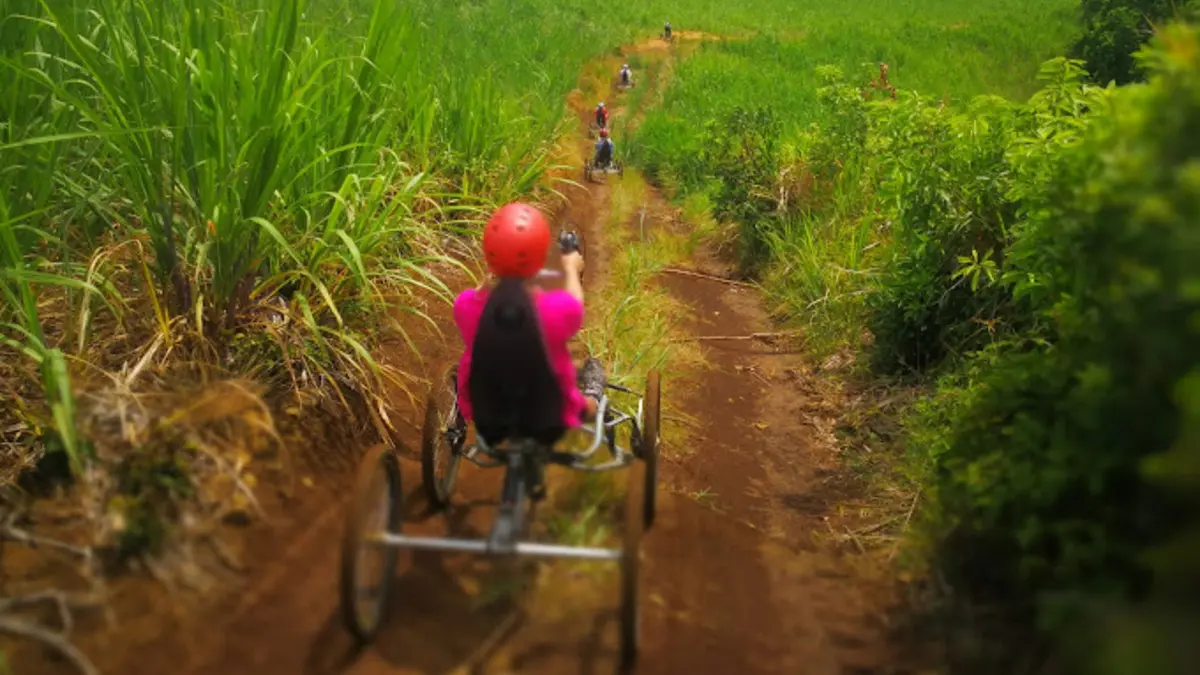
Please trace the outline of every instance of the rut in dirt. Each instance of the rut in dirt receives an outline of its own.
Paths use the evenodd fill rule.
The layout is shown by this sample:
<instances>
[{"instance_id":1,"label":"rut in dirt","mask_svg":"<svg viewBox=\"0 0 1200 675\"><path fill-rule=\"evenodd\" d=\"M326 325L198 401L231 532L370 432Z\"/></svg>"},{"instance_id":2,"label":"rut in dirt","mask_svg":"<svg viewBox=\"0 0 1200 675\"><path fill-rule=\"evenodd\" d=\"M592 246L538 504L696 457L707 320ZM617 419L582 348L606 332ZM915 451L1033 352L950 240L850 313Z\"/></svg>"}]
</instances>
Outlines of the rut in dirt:
<instances>
[{"instance_id":1,"label":"rut in dirt","mask_svg":"<svg viewBox=\"0 0 1200 675\"><path fill-rule=\"evenodd\" d=\"M787 343L750 338L780 330L769 318L758 290L725 281L730 271L702 251L692 265L711 277L663 274L659 281L690 308L690 337L702 341L709 369L693 376L677 406L700 422L691 448L662 452L681 457L662 472L666 491L659 528L647 541L646 663L642 673L692 672L831 675L894 672L885 619L889 586L885 576L875 576L869 564L824 543L825 517L843 500L832 443L822 442L833 417L811 379L801 351Z\"/></svg>"},{"instance_id":2,"label":"rut in dirt","mask_svg":"<svg viewBox=\"0 0 1200 675\"><path fill-rule=\"evenodd\" d=\"M838 466L832 444L825 441L833 414L823 408L801 352L753 340L707 340L776 330L756 290L714 279L661 274L655 280L689 308L691 319L677 330L681 339L700 339L709 367L681 378L663 394L666 404L699 421L688 447L664 447L660 467L659 516L643 543L641 656L635 673L827 674L892 672L884 614L888 582L852 555L821 543L825 516L843 496L826 483ZM339 620L337 577L348 474L344 467L328 469L318 492L287 510L288 527L262 533L246 593L217 604L217 611L155 631L99 638L93 647L106 673L139 672L190 675L377 675L411 673L610 673L616 671L616 572L577 571L564 562L547 574L534 565L424 552L403 555L394 590L393 615L369 648L356 647ZM500 472L462 467L457 501L446 514L430 514L423 503L415 454L402 457L408 533L485 537L499 490ZM580 226L585 234L587 261L584 283L589 296L604 283L604 271L611 256L599 225L608 221L610 186L600 182L572 188L555 224ZM457 335L422 335L424 359L411 365L430 380L457 355ZM677 214L651 186L644 219L619 225L651 233L677 231ZM408 448L419 448L419 410L412 409L398 439ZM692 266L717 277L726 273L721 264L702 250ZM580 158L591 151L585 135L591 105L580 106ZM443 326L452 327L448 310L433 312ZM647 50L672 58L652 44ZM504 592L523 583L523 593ZM551 476L554 486L570 479Z\"/></svg>"}]
</instances>

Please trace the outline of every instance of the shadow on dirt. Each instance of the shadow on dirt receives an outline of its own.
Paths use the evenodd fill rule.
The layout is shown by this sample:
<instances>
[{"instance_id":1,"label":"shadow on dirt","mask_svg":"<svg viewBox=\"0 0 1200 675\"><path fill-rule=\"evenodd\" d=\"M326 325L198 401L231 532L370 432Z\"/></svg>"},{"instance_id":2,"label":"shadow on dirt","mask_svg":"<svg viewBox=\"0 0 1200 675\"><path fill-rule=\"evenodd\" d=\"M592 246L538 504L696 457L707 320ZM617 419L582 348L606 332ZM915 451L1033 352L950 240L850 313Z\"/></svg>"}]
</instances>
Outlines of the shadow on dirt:
<instances>
[{"instance_id":1,"label":"shadow on dirt","mask_svg":"<svg viewBox=\"0 0 1200 675\"><path fill-rule=\"evenodd\" d=\"M517 672L576 672L580 675L596 675L609 672L600 668L600 664L612 662L615 656L615 651L605 646L603 637L607 626L616 623L617 619L615 612L607 612L596 615L591 630L582 640L562 640L560 635L553 633L544 635L543 639L524 647L513 655L510 666ZM578 662L578 670L565 670L566 663Z\"/></svg>"},{"instance_id":2,"label":"shadow on dirt","mask_svg":"<svg viewBox=\"0 0 1200 675\"><path fill-rule=\"evenodd\" d=\"M331 675L345 673L369 650L377 657L398 668L410 668L419 672L445 673L488 650L488 644L497 644L496 633L507 623L506 618L519 610L511 598L503 597L480 607L480 599L465 591L459 578L475 576L469 571L457 574L445 557L435 552L415 552L407 570L397 578L391 594L392 612L371 646L359 647L345 629L339 614L331 615L313 642L305 670L306 675ZM484 574L501 572L495 565L486 565L492 570L483 570Z\"/></svg>"}]
</instances>

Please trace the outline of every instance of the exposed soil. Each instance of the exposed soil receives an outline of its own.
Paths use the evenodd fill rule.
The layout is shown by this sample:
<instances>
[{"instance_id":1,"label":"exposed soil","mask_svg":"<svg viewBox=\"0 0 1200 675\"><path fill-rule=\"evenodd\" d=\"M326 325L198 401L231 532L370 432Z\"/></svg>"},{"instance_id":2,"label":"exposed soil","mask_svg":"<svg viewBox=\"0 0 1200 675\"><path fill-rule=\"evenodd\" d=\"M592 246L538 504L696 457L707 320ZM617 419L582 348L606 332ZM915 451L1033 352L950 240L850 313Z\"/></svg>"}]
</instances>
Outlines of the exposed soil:
<instances>
[{"instance_id":1,"label":"exposed soil","mask_svg":"<svg viewBox=\"0 0 1200 675\"><path fill-rule=\"evenodd\" d=\"M702 341L710 368L693 374L663 397L698 421L692 448L663 447L658 520L645 539L642 591L642 652L636 673L824 674L904 672L891 663L885 618L892 586L871 560L828 543L828 516L847 496L838 475L832 429L837 410L799 352L783 340L728 339ZM245 556L249 569L241 585L197 611L173 612L166 601L143 592L119 609L120 625L92 631L79 642L105 673L381 675L385 673L610 673L616 668L616 574L579 565L500 564L474 557L418 553L402 558L391 617L372 647L356 651L339 619L337 577L345 503L358 451L330 447L327 457L346 457L307 467L316 484L292 499L265 504L275 520L255 527ZM660 274L657 281L692 310L692 320L679 331L690 340L776 331L754 289L696 276ZM401 451L409 528L414 533L484 535L501 474L466 466L460 474L459 493L448 514L426 515L415 452ZM587 290L598 288L609 256L599 225L607 221L610 177L568 191L557 223L581 226L587 243ZM457 335L421 334L422 359L403 365L430 379L458 355ZM69 667L24 650L13 665L19 675L70 672ZM678 227L674 212L651 187L646 229ZM399 441L408 449L419 448L418 406L405 406ZM522 593L498 593L494 603L478 606L508 579L529 585ZM695 268L719 275L721 266L701 253ZM576 100L582 131L586 129L591 104ZM445 307L434 312L442 326L453 326ZM660 51L660 40L646 43L643 52ZM584 137L578 147L581 159L591 146ZM551 488L571 479L558 474Z\"/></svg>"},{"instance_id":2,"label":"exposed soil","mask_svg":"<svg viewBox=\"0 0 1200 675\"><path fill-rule=\"evenodd\" d=\"M774 340L745 339L752 334L776 332L756 290L722 281L724 269L700 259L696 266L713 274L713 279L664 274L660 281L693 309L690 331L696 338L725 337L703 343L712 369L701 374L682 406L704 421L696 447L663 476L673 497L664 500L662 523L648 542L649 585L659 597L647 619L647 672L794 673L828 674L893 672L884 619L890 585L869 559L846 554L827 541L826 517L845 499L830 433L835 419L826 395L810 379L806 362L784 336Z\"/></svg>"}]
</instances>

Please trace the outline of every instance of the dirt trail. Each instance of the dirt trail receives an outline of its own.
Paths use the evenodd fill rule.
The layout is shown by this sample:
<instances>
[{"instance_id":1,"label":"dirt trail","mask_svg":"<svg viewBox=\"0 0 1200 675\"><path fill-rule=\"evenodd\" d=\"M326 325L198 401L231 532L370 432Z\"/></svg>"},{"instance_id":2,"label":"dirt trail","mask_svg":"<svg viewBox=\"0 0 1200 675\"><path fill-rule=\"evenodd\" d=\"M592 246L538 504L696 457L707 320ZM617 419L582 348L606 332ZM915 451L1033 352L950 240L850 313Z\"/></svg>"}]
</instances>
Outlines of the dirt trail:
<instances>
[{"instance_id":1,"label":"dirt trail","mask_svg":"<svg viewBox=\"0 0 1200 675\"><path fill-rule=\"evenodd\" d=\"M825 517L842 497L835 483L826 483L836 465L832 443L822 442L833 420L805 375L808 370L796 349L744 337L775 330L757 291L718 280L667 274L660 281L693 310L691 332L697 337L738 337L743 339L705 341L706 355L712 369L697 376L682 406L703 421L690 455L663 473L673 497L666 499L660 527L648 541L649 586L662 600L650 603L645 640L648 653L646 673L704 672L723 673L805 673L813 675L890 672L880 601L888 596L886 582L875 582L858 560L824 544ZM696 266L720 278L726 271L710 261L696 260Z\"/></svg>"},{"instance_id":2,"label":"dirt trail","mask_svg":"<svg viewBox=\"0 0 1200 675\"><path fill-rule=\"evenodd\" d=\"M642 652L637 673L826 674L890 672L880 611L887 587L856 566L856 561L819 542L825 515L841 496L823 481L835 462L827 437L833 414L821 408L800 355L751 340L703 342L710 367L665 396L700 422L693 449L664 447L658 521L644 542ZM172 673L178 675L376 675L410 673L611 673L616 666L616 574L562 566L536 577L534 565L499 565L485 558L418 553L402 559L392 617L370 648L356 650L338 617L338 547L350 477L345 467L328 467L315 490L283 511L283 521L254 541L248 557L254 562L245 593L220 601L202 617L165 622L151 614L135 640L126 629L84 643L106 673ZM663 274L657 280L692 309L690 336L741 335L774 330L756 291L714 280ZM463 467L456 504L447 515L426 515L415 457L402 458L410 532L483 536L490 522L490 501L498 495L500 472ZM598 288L609 255L599 226L607 221L610 186L600 182L570 189L557 222L583 227L588 255L585 288ZM425 354L418 366L428 378L456 356L455 336L422 336ZM651 187L645 225L649 231L677 228L675 213ZM482 609L478 600L500 587L502 578L535 584L527 594L506 594ZM420 448L417 428L403 423L400 438L408 448ZM67 671L17 663L20 675ZM587 129L588 103L576 101L583 131ZM701 258L695 266L719 274L719 264ZM645 45L642 52L664 54L656 42ZM591 149L586 137L579 142L580 157ZM450 327L448 309L437 318Z\"/></svg>"}]
</instances>

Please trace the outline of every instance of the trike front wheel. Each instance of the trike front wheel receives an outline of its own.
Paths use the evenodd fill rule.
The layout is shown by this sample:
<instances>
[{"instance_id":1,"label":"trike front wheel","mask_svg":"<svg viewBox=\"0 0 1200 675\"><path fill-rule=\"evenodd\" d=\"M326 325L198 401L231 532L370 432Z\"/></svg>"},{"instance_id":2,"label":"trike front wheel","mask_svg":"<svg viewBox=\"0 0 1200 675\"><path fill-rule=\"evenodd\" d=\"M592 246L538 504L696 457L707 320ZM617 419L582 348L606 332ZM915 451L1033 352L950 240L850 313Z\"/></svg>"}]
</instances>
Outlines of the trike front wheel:
<instances>
[{"instance_id":1,"label":"trike front wheel","mask_svg":"<svg viewBox=\"0 0 1200 675\"><path fill-rule=\"evenodd\" d=\"M468 427L458 406L457 397L457 363L444 370L440 379L434 381L427 397L422 436L421 460L423 489L429 502L436 508L443 508L448 505L457 481L457 475L468 433Z\"/></svg>"},{"instance_id":2,"label":"trike front wheel","mask_svg":"<svg viewBox=\"0 0 1200 675\"><path fill-rule=\"evenodd\" d=\"M649 373L642 405L641 439L639 444L640 456L645 463L643 512L644 527L648 530L652 527L656 513L657 477L660 437L661 374L656 370Z\"/></svg>"}]
</instances>

